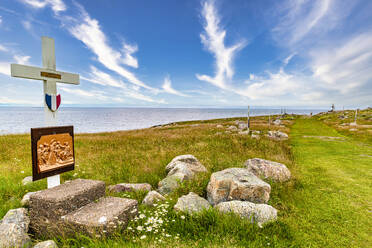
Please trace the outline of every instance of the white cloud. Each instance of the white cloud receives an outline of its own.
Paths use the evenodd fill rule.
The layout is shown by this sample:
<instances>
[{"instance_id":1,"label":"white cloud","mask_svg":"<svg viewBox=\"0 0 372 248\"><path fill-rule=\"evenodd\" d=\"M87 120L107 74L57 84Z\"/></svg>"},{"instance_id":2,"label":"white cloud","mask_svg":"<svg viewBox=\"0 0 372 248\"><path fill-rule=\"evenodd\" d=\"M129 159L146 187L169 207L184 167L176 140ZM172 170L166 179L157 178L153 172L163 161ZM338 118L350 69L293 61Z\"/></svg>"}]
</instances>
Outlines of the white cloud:
<instances>
[{"instance_id":1,"label":"white cloud","mask_svg":"<svg viewBox=\"0 0 372 248\"><path fill-rule=\"evenodd\" d=\"M323 87L336 90L342 93L346 93L352 89L365 84L372 79L372 32L367 32L355 36L343 42L334 42L328 47L313 49L310 53L311 58L310 65L314 74L314 78L324 82Z\"/></svg>"},{"instance_id":2,"label":"white cloud","mask_svg":"<svg viewBox=\"0 0 372 248\"><path fill-rule=\"evenodd\" d=\"M120 97L115 97L110 96L110 99L114 99L113 100L122 102L123 100L122 98L123 96L148 102L161 103L165 103L164 100L156 100L139 92L140 88L136 85L131 86L133 87L127 87L129 86L121 81L121 80L113 78L112 76L100 70L93 66L91 66L91 72L88 77L81 77L83 80L100 85L114 87L122 89L123 90L117 91L114 93L120 95Z\"/></svg>"},{"instance_id":3,"label":"white cloud","mask_svg":"<svg viewBox=\"0 0 372 248\"><path fill-rule=\"evenodd\" d=\"M291 54L283 60L284 66L287 66L290 61L297 53L293 53Z\"/></svg>"},{"instance_id":4,"label":"white cloud","mask_svg":"<svg viewBox=\"0 0 372 248\"><path fill-rule=\"evenodd\" d=\"M5 75L10 76L10 63L6 62L0 62L0 74L4 74Z\"/></svg>"},{"instance_id":5,"label":"white cloud","mask_svg":"<svg viewBox=\"0 0 372 248\"><path fill-rule=\"evenodd\" d=\"M285 13L280 19L279 23L274 27L273 31L277 38L283 44L287 45L291 45L301 40L310 33L316 29L321 22L329 13L331 5L333 1L331 0L313 0L293 1L291 0L284 3L281 10ZM332 25L329 22L328 25Z\"/></svg>"},{"instance_id":6,"label":"white cloud","mask_svg":"<svg viewBox=\"0 0 372 248\"><path fill-rule=\"evenodd\" d=\"M93 83L102 85L107 86L117 87L122 88L126 88L125 84L120 80L114 78L110 75L104 72L99 70L95 67L94 66L90 66L91 72L89 75L89 77L80 77L83 79Z\"/></svg>"},{"instance_id":7,"label":"white cloud","mask_svg":"<svg viewBox=\"0 0 372 248\"><path fill-rule=\"evenodd\" d=\"M225 43L226 31L220 28L220 17L219 17L213 1L205 1L203 4L202 15L205 21L204 28L204 32L200 36L202 42L206 49L214 55L215 61L216 73L214 77L206 75L201 75L197 74L196 76L199 80L208 82L220 88L227 89L229 84L234 74L233 61L234 57L238 51L242 49L245 45L244 41L239 42L229 47L225 47Z\"/></svg>"},{"instance_id":8,"label":"white cloud","mask_svg":"<svg viewBox=\"0 0 372 248\"><path fill-rule=\"evenodd\" d=\"M235 93L240 94L238 95L246 96L253 100L258 99L268 98L282 96L287 94L291 94L294 91L298 89L298 79L294 75L288 74L282 69L277 73L267 72L268 76L264 78L259 77L255 75L252 76L251 79L246 81L246 83L249 86L244 89L235 90Z\"/></svg>"},{"instance_id":9,"label":"white cloud","mask_svg":"<svg viewBox=\"0 0 372 248\"><path fill-rule=\"evenodd\" d=\"M17 64L28 64L29 59L31 58L30 56L14 55L14 57L13 57Z\"/></svg>"},{"instance_id":10,"label":"white cloud","mask_svg":"<svg viewBox=\"0 0 372 248\"><path fill-rule=\"evenodd\" d=\"M0 74L4 74L5 75L10 76L10 64L13 62L5 61L0 61ZM15 63L22 64L28 64L29 59L31 58L30 56L26 56L18 55L17 54L13 56L13 61L15 61ZM8 50L0 45L0 49L1 51L3 47L5 49L2 51L8 51Z\"/></svg>"},{"instance_id":11,"label":"white cloud","mask_svg":"<svg viewBox=\"0 0 372 248\"><path fill-rule=\"evenodd\" d=\"M77 95L82 97L86 97L93 98L100 100L106 100L108 97L104 95L104 92L102 91L89 91L76 88L71 88L64 86L60 86L59 89L63 91L68 93Z\"/></svg>"},{"instance_id":12,"label":"white cloud","mask_svg":"<svg viewBox=\"0 0 372 248\"><path fill-rule=\"evenodd\" d=\"M134 67L137 64L131 54L137 50L130 46L126 46L126 53L123 54L109 46L108 41L106 36L101 29L99 23L96 19L92 19L88 14L83 8L82 6L79 6L81 10L81 15L79 19L75 24L71 25L67 25L69 32L76 38L81 41L97 56L97 60L103 65L107 68L117 73L121 76L125 78L131 83L137 85L146 89L155 90L151 87L147 85L140 80L131 72L122 66L122 64L129 64Z\"/></svg>"},{"instance_id":13,"label":"white cloud","mask_svg":"<svg viewBox=\"0 0 372 248\"><path fill-rule=\"evenodd\" d=\"M166 76L164 80L164 82L162 86L162 87L164 91L165 92L170 94L179 95L177 96L187 97L187 95L180 92L172 88L171 81L169 76Z\"/></svg>"},{"instance_id":14,"label":"white cloud","mask_svg":"<svg viewBox=\"0 0 372 248\"><path fill-rule=\"evenodd\" d=\"M124 43L123 44L123 49L122 47L123 57L122 62L127 65L136 68L138 68L138 62L136 58L131 55L139 50L137 45L131 45Z\"/></svg>"},{"instance_id":15,"label":"white cloud","mask_svg":"<svg viewBox=\"0 0 372 248\"><path fill-rule=\"evenodd\" d=\"M2 23L2 16L0 16L0 26Z\"/></svg>"},{"instance_id":16,"label":"white cloud","mask_svg":"<svg viewBox=\"0 0 372 248\"><path fill-rule=\"evenodd\" d=\"M26 4L38 9L43 8L47 6L50 6L54 12L56 14L57 14L62 11L65 11L67 8L63 1L61 0L20 0L22 1Z\"/></svg>"}]
</instances>

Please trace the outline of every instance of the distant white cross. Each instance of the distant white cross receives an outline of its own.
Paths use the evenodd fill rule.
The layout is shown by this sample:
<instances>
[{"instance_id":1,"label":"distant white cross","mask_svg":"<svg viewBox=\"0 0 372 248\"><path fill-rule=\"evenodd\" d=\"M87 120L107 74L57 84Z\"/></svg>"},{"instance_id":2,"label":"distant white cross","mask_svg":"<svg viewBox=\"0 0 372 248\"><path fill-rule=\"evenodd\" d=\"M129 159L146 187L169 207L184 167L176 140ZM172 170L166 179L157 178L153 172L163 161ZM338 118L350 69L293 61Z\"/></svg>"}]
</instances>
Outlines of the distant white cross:
<instances>
[{"instance_id":1,"label":"distant white cross","mask_svg":"<svg viewBox=\"0 0 372 248\"><path fill-rule=\"evenodd\" d=\"M24 78L38 80L43 80L44 84L43 90L44 92L44 106L45 126L57 126L57 111L53 111L49 109L45 100L45 95L48 94L53 96L57 96L57 88L56 83L79 84L79 75L71 73L56 71L56 65L55 50L54 39L48 37L42 36L42 58L43 68L36 67L16 64L11 64L11 76L14 77ZM48 188L56 186L60 184L60 176L58 175L47 178L48 184Z\"/></svg>"}]
</instances>

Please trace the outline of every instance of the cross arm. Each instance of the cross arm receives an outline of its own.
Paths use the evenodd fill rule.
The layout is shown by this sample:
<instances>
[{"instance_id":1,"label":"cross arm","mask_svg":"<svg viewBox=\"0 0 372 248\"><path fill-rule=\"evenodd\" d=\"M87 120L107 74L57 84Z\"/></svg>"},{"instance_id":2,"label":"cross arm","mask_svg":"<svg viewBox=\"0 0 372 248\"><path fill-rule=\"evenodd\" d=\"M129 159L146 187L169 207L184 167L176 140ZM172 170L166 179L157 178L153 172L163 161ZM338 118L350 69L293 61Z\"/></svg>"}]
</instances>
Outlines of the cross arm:
<instances>
[{"instance_id":1,"label":"cross arm","mask_svg":"<svg viewBox=\"0 0 372 248\"><path fill-rule=\"evenodd\" d=\"M61 83L74 84L80 84L79 75L77 74L57 71L48 69L30 66L15 64L11 64L11 76L15 77L31 79L40 80L53 80Z\"/></svg>"}]
</instances>

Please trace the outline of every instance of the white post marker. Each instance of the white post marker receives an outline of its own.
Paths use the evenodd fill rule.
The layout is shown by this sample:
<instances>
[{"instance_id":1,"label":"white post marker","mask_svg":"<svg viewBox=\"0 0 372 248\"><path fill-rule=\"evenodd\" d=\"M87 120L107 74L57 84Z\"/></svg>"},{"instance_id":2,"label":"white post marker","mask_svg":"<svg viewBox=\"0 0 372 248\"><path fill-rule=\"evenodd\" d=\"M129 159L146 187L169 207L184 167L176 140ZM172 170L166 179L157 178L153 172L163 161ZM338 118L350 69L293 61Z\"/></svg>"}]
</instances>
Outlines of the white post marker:
<instances>
[{"instance_id":1,"label":"white post marker","mask_svg":"<svg viewBox=\"0 0 372 248\"><path fill-rule=\"evenodd\" d=\"M43 68L36 67L16 64L11 64L11 76L14 77L24 78L38 80L43 80L44 88L43 86L44 96L44 116L45 126L57 126L57 108L53 110L49 108L46 102L46 95L57 96L57 90L56 83L79 84L79 75L71 73L56 71L56 66L55 49L54 40L55 39L43 36L42 39L42 58ZM60 185L60 175L56 175L47 178L48 188L51 188Z\"/></svg>"},{"instance_id":2,"label":"white post marker","mask_svg":"<svg viewBox=\"0 0 372 248\"><path fill-rule=\"evenodd\" d=\"M247 128L249 134L250 131L250 107L248 104L248 109L247 124Z\"/></svg>"}]
</instances>

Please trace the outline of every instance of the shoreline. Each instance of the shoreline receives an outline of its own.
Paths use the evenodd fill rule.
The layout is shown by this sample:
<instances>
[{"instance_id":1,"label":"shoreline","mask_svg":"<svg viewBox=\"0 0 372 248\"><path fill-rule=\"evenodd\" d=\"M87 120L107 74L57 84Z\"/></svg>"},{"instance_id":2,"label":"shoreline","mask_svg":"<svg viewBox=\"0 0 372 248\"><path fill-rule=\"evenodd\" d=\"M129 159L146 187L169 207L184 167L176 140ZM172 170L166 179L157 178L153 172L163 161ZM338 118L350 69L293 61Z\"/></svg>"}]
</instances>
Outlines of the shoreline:
<instances>
[{"instance_id":1,"label":"shoreline","mask_svg":"<svg viewBox=\"0 0 372 248\"><path fill-rule=\"evenodd\" d=\"M196 122L204 122L217 121L219 120L224 121L228 121L230 118L231 120L242 119L247 118L247 116L241 116L239 117L220 118L206 119L190 120L184 121L180 121L170 122L162 124L154 125L148 127L131 129L115 130L110 131L94 132L74 132L74 134L93 134L112 133L130 131L135 131L154 128L158 128L167 126L176 125L181 123ZM29 135L31 131L31 130L27 133L28 132L20 133L3 133L5 134L0 133L0 137L5 136L20 135ZM251 115L251 118L256 117L261 117L270 116L268 115ZM286 114L292 116L298 116L307 115L309 114ZM281 114L277 114L275 115L269 115L273 117L278 116Z\"/></svg>"}]
</instances>

